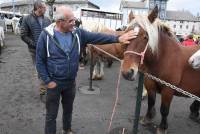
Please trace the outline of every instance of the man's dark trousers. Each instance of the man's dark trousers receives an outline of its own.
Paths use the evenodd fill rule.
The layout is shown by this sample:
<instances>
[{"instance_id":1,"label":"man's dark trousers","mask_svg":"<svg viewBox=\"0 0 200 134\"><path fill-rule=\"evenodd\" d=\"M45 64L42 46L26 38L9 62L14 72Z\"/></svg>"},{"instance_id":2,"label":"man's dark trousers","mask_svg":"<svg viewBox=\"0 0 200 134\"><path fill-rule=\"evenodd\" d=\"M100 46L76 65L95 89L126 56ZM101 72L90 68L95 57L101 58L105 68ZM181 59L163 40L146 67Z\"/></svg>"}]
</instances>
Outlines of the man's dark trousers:
<instances>
[{"instance_id":1,"label":"man's dark trousers","mask_svg":"<svg viewBox=\"0 0 200 134\"><path fill-rule=\"evenodd\" d=\"M58 112L60 100L60 96L62 96L62 101L61 99L63 110L63 130L66 130L71 129L72 114L73 108L73 104L75 96L76 90L75 86L76 88L75 80L69 80L71 81L66 80L68 81L54 81L58 84L57 85L55 88L51 89L47 89L46 108L46 113L45 130L45 134L56 134L56 120Z\"/></svg>"}]
</instances>

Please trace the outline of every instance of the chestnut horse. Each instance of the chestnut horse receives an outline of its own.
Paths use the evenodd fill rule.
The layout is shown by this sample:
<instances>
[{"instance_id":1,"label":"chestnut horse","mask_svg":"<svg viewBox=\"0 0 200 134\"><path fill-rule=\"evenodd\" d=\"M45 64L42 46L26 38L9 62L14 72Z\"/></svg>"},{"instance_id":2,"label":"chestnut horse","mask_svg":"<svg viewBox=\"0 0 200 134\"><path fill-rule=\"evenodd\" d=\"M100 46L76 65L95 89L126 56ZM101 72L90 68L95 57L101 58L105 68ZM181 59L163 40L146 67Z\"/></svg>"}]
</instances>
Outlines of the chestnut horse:
<instances>
[{"instance_id":1,"label":"chestnut horse","mask_svg":"<svg viewBox=\"0 0 200 134\"><path fill-rule=\"evenodd\" d=\"M95 49L90 50L91 47L88 47L88 50L87 48L83 48L81 49L80 60L81 63L86 64L87 59L86 61L85 57L87 57L87 49L90 53L90 54L92 53L94 57L93 60L94 67L93 74L92 76L93 80L100 80L103 78L104 74L103 68L104 66L104 62L108 62L108 66L109 68L112 64L112 61L113 59L107 55L94 48ZM113 35L121 35L125 32L123 31L116 31L109 28L104 25L105 24L94 22L96 21L87 20L83 20L85 21L78 19L75 22L76 26L84 29L91 32L99 32L108 34ZM119 53L114 51L118 50L114 47L110 47L106 45L95 45L98 47L104 48L105 51L108 51L112 53ZM120 43L115 43L115 45L119 44Z\"/></svg>"},{"instance_id":2,"label":"chestnut horse","mask_svg":"<svg viewBox=\"0 0 200 134\"><path fill-rule=\"evenodd\" d=\"M196 52L200 47L197 46L185 47L177 44L176 40L173 34L168 27L163 24L157 19L158 13L158 7L156 6L151 13L147 16L132 16L133 19L129 25L127 31L132 30L139 33L135 39L131 40L124 53L124 59L122 67L122 74L126 80L134 80L139 70L140 71L145 72L151 74L188 92L200 97L200 71L194 69L189 65L188 60L192 54ZM143 120L143 124L149 123L153 118L155 114L154 104L155 106L156 89L161 95L161 104L160 111L162 119L158 128L157 129L157 134L166 134L168 126L167 117L169 113L169 109L174 95L179 96L186 96L170 88L157 82L153 82L150 88L147 88L148 96L148 107L146 115ZM193 119L197 119L199 115L200 103L199 101L195 100L190 107L190 117Z\"/></svg>"}]
</instances>

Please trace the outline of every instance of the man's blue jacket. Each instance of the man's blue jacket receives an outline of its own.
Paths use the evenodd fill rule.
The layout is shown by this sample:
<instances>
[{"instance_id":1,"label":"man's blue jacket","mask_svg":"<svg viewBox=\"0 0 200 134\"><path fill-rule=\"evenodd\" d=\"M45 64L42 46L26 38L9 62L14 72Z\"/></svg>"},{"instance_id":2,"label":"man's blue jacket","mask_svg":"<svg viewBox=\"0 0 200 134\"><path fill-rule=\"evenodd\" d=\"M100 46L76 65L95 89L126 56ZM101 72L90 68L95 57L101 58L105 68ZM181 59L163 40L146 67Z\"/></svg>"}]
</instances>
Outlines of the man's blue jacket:
<instances>
[{"instance_id":1,"label":"man's blue jacket","mask_svg":"<svg viewBox=\"0 0 200 134\"><path fill-rule=\"evenodd\" d=\"M72 45L71 49L68 53L64 52L60 46L60 45L54 35L54 32L55 22L44 29L40 35L39 39L38 40L36 51L36 67L40 78L47 84L51 81L60 81L73 80L76 78L79 64L79 60L80 48L85 46L87 44L101 44L114 43L118 42L118 37L116 36L99 33L95 33L86 31L82 29L76 28L72 33Z\"/></svg>"}]
</instances>

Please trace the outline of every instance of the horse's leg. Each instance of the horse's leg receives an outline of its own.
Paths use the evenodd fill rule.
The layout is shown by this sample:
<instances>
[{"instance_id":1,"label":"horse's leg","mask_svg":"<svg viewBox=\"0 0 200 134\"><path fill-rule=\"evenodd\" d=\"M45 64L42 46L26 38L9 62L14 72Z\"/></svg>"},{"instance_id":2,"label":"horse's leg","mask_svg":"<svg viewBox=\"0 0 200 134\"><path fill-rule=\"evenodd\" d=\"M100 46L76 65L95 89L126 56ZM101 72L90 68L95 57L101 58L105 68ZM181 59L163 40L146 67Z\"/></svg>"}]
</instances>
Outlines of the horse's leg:
<instances>
[{"instance_id":1,"label":"horse's leg","mask_svg":"<svg viewBox=\"0 0 200 134\"><path fill-rule=\"evenodd\" d=\"M92 76L92 80L97 80L97 63L95 62L94 64Z\"/></svg>"},{"instance_id":2,"label":"horse's leg","mask_svg":"<svg viewBox=\"0 0 200 134\"><path fill-rule=\"evenodd\" d=\"M101 59L100 61L100 79L103 79L104 73L104 63Z\"/></svg>"},{"instance_id":3,"label":"horse's leg","mask_svg":"<svg viewBox=\"0 0 200 134\"><path fill-rule=\"evenodd\" d=\"M143 89L142 98L143 100L147 95L147 90L145 86L146 85L143 85Z\"/></svg>"},{"instance_id":4,"label":"horse's leg","mask_svg":"<svg viewBox=\"0 0 200 134\"><path fill-rule=\"evenodd\" d=\"M163 87L165 88L162 88L161 93L161 105L160 109L161 117L161 119L162 117L161 122L158 129L157 128L157 133L155 134L167 134L167 130L168 126L167 117L169 113L169 110L171 102L173 97L173 92L174 94L173 90L167 87Z\"/></svg>"},{"instance_id":5,"label":"horse's leg","mask_svg":"<svg viewBox=\"0 0 200 134\"><path fill-rule=\"evenodd\" d=\"M112 66L113 60L112 58L107 58L107 67L111 68L110 67Z\"/></svg>"},{"instance_id":6,"label":"horse's leg","mask_svg":"<svg viewBox=\"0 0 200 134\"><path fill-rule=\"evenodd\" d=\"M101 72L101 64L102 60L101 57L98 57L97 64L96 63L97 67L97 79L100 80L102 79Z\"/></svg>"},{"instance_id":7,"label":"horse's leg","mask_svg":"<svg viewBox=\"0 0 200 134\"><path fill-rule=\"evenodd\" d=\"M144 118L140 120L142 121L140 123L143 125L147 125L151 123L152 123L152 121L156 114L155 107L154 108L156 97L156 91L157 87L156 82L153 82L155 81L148 79L146 76L144 79L144 86L146 87L148 96L148 107L147 112Z\"/></svg>"},{"instance_id":8,"label":"horse's leg","mask_svg":"<svg viewBox=\"0 0 200 134\"><path fill-rule=\"evenodd\" d=\"M83 58L84 62L84 65L86 65L88 61L88 52L89 54L88 49L89 48L85 47L83 53L84 60Z\"/></svg>"},{"instance_id":9,"label":"horse's leg","mask_svg":"<svg viewBox=\"0 0 200 134\"><path fill-rule=\"evenodd\" d=\"M190 112L191 110L190 116L189 116L192 120L197 121L199 122L200 120L198 119L200 107L200 102L196 100L190 105Z\"/></svg>"}]
</instances>

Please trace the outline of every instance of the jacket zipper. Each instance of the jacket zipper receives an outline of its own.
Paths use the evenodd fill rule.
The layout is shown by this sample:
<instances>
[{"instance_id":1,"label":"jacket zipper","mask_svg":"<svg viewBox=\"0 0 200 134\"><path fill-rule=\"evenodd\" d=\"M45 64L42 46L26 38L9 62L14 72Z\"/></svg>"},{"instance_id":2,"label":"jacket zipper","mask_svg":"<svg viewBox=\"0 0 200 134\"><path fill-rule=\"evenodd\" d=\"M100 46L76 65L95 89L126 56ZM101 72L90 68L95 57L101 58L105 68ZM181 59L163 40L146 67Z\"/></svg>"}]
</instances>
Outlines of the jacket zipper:
<instances>
[{"instance_id":1,"label":"jacket zipper","mask_svg":"<svg viewBox=\"0 0 200 134\"><path fill-rule=\"evenodd\" d=\"M69 77L70 72L70 58L68 52L67 54L68 65L68 69L67 72L69 78L70 76Z\"/></svg>"}]
</instances>

